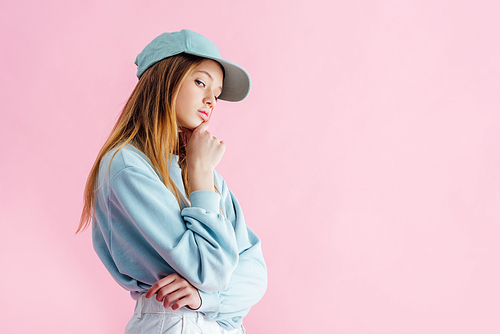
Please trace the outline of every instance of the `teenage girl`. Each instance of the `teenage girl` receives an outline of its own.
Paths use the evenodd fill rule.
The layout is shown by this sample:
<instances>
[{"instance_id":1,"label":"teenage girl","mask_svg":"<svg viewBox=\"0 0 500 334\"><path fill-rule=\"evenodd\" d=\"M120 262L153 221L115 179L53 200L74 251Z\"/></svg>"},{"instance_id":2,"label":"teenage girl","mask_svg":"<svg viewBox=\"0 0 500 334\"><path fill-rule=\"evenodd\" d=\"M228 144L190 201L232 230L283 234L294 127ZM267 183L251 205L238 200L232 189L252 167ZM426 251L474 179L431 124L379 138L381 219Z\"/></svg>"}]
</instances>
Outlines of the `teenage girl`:
<instances>
[{"instance_id":1,"label":"teenage girl","mask_svg":"<svg viewBox=\"0 0 500 334\"><path fill-rule=\"evenodd\" d=\"M222 59L216 46L208 39L193 31L183 30L179 32L162 34L153 40L136 58L138 82L111 133L98 155L88 178L84 194L85 201L78 232L91 225L94 249L117 283L130 292L136 303L134 315L126 327L126 333L245 333L242 323L243 318L264 294L267 284L267 273L259 238L246 226L240 205L220 175L214 170L224 154L225 144L208 132L209 121L218 100L239 101L246 97L250 88L250 80L246 71L239 66Z\"/></svg>"}]
</instances>

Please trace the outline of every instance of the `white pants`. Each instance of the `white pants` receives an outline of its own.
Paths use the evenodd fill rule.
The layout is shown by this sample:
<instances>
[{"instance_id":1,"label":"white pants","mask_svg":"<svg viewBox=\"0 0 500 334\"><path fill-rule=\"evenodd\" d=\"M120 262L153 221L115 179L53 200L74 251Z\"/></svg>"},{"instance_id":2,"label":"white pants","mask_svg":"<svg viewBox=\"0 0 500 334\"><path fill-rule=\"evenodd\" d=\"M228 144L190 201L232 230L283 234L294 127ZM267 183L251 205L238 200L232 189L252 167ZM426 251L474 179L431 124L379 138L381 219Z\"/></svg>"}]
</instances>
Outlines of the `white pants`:
<instances>
[{"instance_id":1,"label":"white pants","mask_svg":"<svg viewBox=\"0 0 500 334\"><path fill-rule=\"evenodd\" d=\"M174 311L165 307L153 297L146 299L143 293L137 300L134 315L128 323L125 330L125 334L219 334L244 334L246 333L243 327L233 330L227 330L222 327L216 322L209 319L201 313L184 308Z\"/></svg>"}]
</instances>

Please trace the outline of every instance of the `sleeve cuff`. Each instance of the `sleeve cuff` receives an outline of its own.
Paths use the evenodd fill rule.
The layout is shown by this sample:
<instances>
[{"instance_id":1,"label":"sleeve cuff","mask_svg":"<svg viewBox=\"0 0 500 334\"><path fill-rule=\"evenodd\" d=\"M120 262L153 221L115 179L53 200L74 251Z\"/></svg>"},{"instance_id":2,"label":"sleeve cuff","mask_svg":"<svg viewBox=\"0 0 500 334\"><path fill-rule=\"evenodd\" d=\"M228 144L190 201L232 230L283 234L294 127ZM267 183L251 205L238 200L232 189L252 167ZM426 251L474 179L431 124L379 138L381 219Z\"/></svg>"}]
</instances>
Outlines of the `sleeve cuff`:
<instances>
[{"instance_id":1,"label":"sleeve cuff","mask_svg":"<svg viewBox=\"0 0 500 334\"><path fill-rule=\"evenodd\" d=\"M190 195L191 207L196 207L204 209L207 211L216 213L219 212L219 208L220 196L217 192L203 190L199 190L191 193Z\"/></svg>"},{"instance_id":2,"label":"sleeve cuff","mask_svg":"<svg viewBox=\"0 0 500 334\"><path fill-rule=\"evenodd\" d=\"M220 305L219 296L218 292L213 292L209 293L198 290L202 303L199 309L195 311L206 313L219 313L220 309Z\"/></svg>"}]
</instances>

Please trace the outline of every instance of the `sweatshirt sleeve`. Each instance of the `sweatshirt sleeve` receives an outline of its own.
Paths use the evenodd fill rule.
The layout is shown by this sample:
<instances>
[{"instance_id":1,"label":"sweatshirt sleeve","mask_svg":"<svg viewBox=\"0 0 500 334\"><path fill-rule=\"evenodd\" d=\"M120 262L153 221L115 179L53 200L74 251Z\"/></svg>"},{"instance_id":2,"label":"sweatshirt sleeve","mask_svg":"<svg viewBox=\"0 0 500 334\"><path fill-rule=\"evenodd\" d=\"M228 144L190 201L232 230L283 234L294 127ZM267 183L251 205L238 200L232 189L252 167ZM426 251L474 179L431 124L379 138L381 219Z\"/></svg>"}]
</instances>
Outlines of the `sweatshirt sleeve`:
<instances>
[{"instance_id":1,"label":"sweatshirt sleeve","mask_svg":"<svg viewBox=\"0 0 500 334\"><path fill-rule=\"evenodd\" d=\"M267 287L267 271L262 252L260 240L254 232L244 224L241 208L233 194L229 192L233 209L232 211L228 212L228 218L235 218L236 233L238 242L240 246L239 261L237 266L232 275L228 286L224 291L208 293L201 291L202 305L199 311L204 313L208 317L218 322L224 327L228 329L237 328L241 326L243 318L249 312L250 308L254 305L261 299L265 292Z\"/></svg>"},{"instance_id":2,"label":"sweatshirt sleeve","mask_svg":"<svg viewBox=\"0 0 500 334\"><path fill-rule=\"evenodd\" d=\"M239 257L234 228L230 221L218 213L220 195L210 191L196 191L191 194L191 207L187 207L180 211L178 203L172 192L168 190L156 175L147 170L135 166L123 168L110 179L108 207L113 222L110 227L110 249L119 271L150 285L155 281L145 282L141 277L158 277L158 262L164 261L201 291L210 292L225 290L238 263Z\"/></svg>"}]
</instances>

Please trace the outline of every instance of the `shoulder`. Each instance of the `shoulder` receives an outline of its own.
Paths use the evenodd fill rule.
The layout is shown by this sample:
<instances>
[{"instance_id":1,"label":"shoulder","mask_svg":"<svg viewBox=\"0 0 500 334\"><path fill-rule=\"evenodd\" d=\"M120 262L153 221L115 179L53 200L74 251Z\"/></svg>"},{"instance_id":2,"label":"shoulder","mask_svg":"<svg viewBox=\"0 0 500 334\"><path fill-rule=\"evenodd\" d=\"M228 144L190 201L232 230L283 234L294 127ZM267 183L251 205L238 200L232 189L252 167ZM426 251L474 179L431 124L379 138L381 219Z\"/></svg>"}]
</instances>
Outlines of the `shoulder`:
<instances>
[{"instance_id":1,"label":"shoulder","mask_svg":"<svg viewBox=\"0 0 500 334\"><path fill-rule=\"evenodd\" d=\"M119 173L129 170L134 170L142 172L140 173L156 176L156 174L148 158L138 149L134 145L127 144L120 148L115 148L106 153L100 164L100 171L108 174L111 179Z\"/></svg>"}]
</instances>

